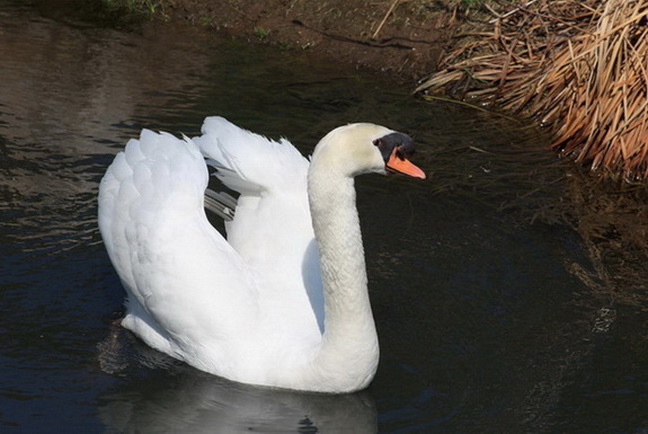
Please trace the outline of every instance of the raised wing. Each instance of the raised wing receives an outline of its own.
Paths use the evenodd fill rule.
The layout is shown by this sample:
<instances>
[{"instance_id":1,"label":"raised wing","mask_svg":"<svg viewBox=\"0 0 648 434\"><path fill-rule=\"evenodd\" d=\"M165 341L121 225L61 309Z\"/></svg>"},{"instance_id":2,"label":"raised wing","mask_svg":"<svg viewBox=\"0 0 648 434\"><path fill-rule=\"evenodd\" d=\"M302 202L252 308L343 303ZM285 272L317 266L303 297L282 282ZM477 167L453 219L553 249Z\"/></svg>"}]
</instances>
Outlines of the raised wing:
<instances>
[{"instance_id":1,"label":"raised wing","mask_svg":"<svg viewBox=\"0 0 648 434\"><path fill-rule=\"evenodd\" d=\"M110 166L100 185L99 204L99 226L110 257L128 293L128 315L122 324L133 330L152 346L183 359L185 350L206 345L214 347L207 352L219 353L220 336L246 335L257 314L257 286L254 274L239 255L207 221L203 206L203 196L209 176L204 160L195 144L187 139L181 140L171 135L144 130L138 140L131 140Z\"/></svg>"}]
</instances>

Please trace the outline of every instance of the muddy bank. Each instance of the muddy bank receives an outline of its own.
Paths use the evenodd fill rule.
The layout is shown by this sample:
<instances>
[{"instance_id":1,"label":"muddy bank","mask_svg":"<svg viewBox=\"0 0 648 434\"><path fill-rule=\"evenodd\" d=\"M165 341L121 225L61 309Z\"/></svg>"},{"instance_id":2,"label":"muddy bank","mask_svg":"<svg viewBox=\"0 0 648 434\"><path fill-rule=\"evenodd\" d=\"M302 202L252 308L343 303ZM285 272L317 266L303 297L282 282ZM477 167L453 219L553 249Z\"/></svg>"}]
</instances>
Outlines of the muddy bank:
<instances>
[{"instance_id":1,"label":"muddy bank","mask_svg":"<svg viewBox=\"0 0 648 434\"><path fill-rule=\"evenodd\" d=\"M431 71L435 71L445 46L449 43L460 22L456 17L461 1L451 0L429 2L417 1L406 2L392 1L371 2L367 0L326 0L317 2L293 0L266 0L262 2L252 2L244 0L226 0L215 2L208 2L201 0L165 0L153 1L101 0L104 9L132 15L135 13L146 19L169 20L207 28L248 39L252 42L276 45L284 49L309 51L332 62L337 62L388 73L394 78L413 82L428 76Z\"/></svg>"}]
</instances>

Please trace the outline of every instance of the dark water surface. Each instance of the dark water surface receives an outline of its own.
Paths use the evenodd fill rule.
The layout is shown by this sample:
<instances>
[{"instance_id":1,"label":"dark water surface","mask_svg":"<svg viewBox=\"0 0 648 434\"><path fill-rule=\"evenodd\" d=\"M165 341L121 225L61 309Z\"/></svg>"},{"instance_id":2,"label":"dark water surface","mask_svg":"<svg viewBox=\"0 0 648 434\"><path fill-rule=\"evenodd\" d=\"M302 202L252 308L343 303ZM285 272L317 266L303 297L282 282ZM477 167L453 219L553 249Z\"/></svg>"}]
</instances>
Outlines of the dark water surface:
<instances>
[{"instance_id":1,"label":"dark water surface","mask_svg":"<svg viewBox=\"0 0 648 434\"><path fill-rule=\"evenodd\" d=\"M565 432L644 433L648 428L647 305L615 303L568 270L593 268L579 235L557 217L566 182L564 166L541 148L547 143L539 132L478 111L444 103L425 104L410 97L407 89L337 65L317 63L302 53L255 47L167 25L121 30L71 17L69 11L0 0L0 313L0 432L35 433L149 432L153 433L236 432L474 432L478 433ZM122 312L123 291L104 250L96 224L96 197L99 179L114 156L142 127L195 134L208 114L220 114L249 129L274 137L286 136L306 154L330 128L353 121L373 121L411 134L421 146L416 160L431 176L424 182L395 177L366 176L357 182L374 312L381 342L381 363L373 385L364 392L342 397L276 391L235 384L197 371L154 352L115 325Z\"/></svg>"}]
</instances>

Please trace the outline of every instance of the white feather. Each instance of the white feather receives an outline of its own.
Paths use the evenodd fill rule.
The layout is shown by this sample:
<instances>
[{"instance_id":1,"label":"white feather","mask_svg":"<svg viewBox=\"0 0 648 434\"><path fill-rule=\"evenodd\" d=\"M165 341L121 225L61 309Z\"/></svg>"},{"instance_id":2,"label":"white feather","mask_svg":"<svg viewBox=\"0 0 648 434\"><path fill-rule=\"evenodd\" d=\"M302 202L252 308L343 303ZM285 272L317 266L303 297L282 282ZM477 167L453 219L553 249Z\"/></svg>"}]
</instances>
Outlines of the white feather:
<instances>
[{"instance_id":1,"label":"white feather","mask_svg":"<svg viewBox=\"0 0 648 434\"><path fill-rule=\"evenodd\" d=\"M108 252L128 294L127 314L122 323L152 347L208 372L241 382L280 387L331 392L345 392L365 387L374 375L378 359L378 347L366 286L366 275L352 179L358 170L384 173L384 160L371 141L390 132L387 128L366 124L338 128L322 140L315 153L312 165L286 140L276 142L239 128L220 117L206 118L201 137L179 139L171 135L145 130L118 154L101 182L99 197L99 225ZM232 222L226 222L227 240L209 225L202 203L209 175L203 156L215 165L220 181L240 194ZM310 209L322 216L315 219L320 245L317 249ZM348 158L359 159L351 165L344 163Z\"/></svg>"}]
</instances>

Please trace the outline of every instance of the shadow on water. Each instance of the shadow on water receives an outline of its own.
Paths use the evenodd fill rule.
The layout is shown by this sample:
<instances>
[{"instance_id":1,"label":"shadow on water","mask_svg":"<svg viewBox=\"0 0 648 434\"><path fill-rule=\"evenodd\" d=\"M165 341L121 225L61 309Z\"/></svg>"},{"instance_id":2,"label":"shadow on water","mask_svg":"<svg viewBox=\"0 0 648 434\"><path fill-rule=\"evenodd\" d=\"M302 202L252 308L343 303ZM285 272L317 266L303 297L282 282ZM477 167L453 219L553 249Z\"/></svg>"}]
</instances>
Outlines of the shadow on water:
<instances>
[{"instance_id":1,"label":"shadow on water","mask_svg":"<svg viewBox=\"0 0 648 434\"><path fill-rule=\"evenodd\" d=\"M322 65L305 53L274 51L171 25L147 25L128 32L77 19L50 5L0 1L0 151L0 252L2 256L0 304L0 429L4 432L49 432L54 425L72 432L196 432L204 431L347 432L640 432L648 427L646 393L648 360L645 268L618 266L642 262L640 248L620 254L619 235L596 217L606 205L598 201L588 214L580 204L593 203L591 194L574 203L575 176L543 148L547 142L541 131L492 115L445 103L425 104L391 83L335 65ZM143 127L193 135L207 114L222 114L244 127L275 138L285 135L307 155L319 138L335 126L356 120L382 123L411 134L420 145L416 160L431 175L426 182L367 176L357 182L372 302L381 344L381 363L375 380L367 391L349 396L328 396L283 392L234 384L196 371L149 350L113 325L122 313L123 291L106 255L96 227L96 195L100 176L123 144ZM597 228L590 236L578 232L586 225ZM637 214L646 213L642 204L635 203Z\"/></svg>"}]
</instances>

